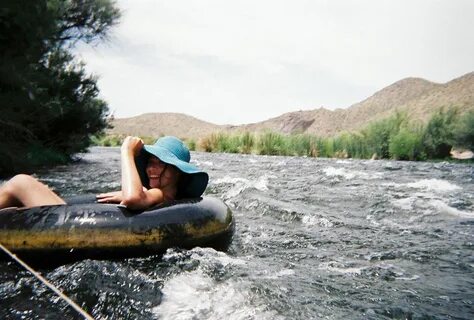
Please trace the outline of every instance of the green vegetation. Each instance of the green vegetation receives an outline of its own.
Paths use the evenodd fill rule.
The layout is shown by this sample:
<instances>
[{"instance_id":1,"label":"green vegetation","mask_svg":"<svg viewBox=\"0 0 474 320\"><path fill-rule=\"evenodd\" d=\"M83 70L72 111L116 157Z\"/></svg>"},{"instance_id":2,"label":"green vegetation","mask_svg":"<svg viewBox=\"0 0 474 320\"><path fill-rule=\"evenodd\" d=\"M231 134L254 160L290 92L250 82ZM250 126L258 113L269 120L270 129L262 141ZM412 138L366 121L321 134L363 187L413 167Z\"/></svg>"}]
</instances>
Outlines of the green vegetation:
<instances>
[{"instance_id":1,"label":"green vegetation","mask_svg":"<svg viewBox=\"0 0 474 320\"><path fill-rule=\"evenodd\" d=\"M459 118L457 109L449 109L446 113L443 109L434 114L428 123L424 131L423 142L428 158L436 159L448 157L452 146L458 144L454 139L454 130L455 124Z\"/></svg>"},{"instance_id":2,"label":"green vegetation","mask_svg":"<svg viewBox=\"0 0 474 320\"><path fill-rule=\"evenodd\" d=\"M285 155L290 153L289 144L286 138L282 134L273 132L266 132L260 136L257 141L257 146L258 154L265 155Z\"/></svg>"},{"instance_id":3,"label":"green vegetation","mask_svg":"<svg viewBox=\"0 0 474 320\"><path fill-rule=\"evenodd\" d=\"M422 153L423 148L422 141L422 137L420 133L415 130L407 128L401 128L397 133L390 137L389 148L389 153L391 157L400 160L416 160L420 158L423 158Z\"/></svg>"},{"instance_id":4,"label":"green vegetation","mask_svg":"<svg viewBox=\"0 0 474 320\"><path fill-rule=\"evenodd\" d=\"M70 51L78 42L95 43L106 38L107 32L119 19L120 13L112 0L68 1L46 0L17 1L8 0L3 2L0 12L0 102L2 106L2 113L0 121L0 176L22 171L28 171L37 166L67 162L72 154L85 150L90 144L90 135L99 133L107 127L107 104L98 97L98 90L95 77L86 74L83 63L77 61Z\"/></svg>"},{"instance_id":5,"label":"green vegetation","mask_svg":"<svg viewBox=\"0 0 474 320\"><path fill-rule=\"evenodd\" d=\"M474 150L474 111L470 111L463 117L460 120L454 128L453 133L453 138L457 145L454 146L463 147L470 150Z\"/></svg>"},{"instance_id":6,"label":"green vegetation","mask_svg":"<svg viewBox=\"0 0 474 320\"><path fill-rule=\"evenodd\" d=\"M202 139L199 145L202 150L208 152L219 152L236 153L240 152L241 141L241 137L236 135L234 136L228 135L224 133L216 133Z\"/></svg>"},{"instance_id":7,"label":"green vegetation","mask_svg":"<svg viewBox=\"0 0 474 320\"><path fill-rule=\"evenodd\" d=\"M256 154L263 155L281 155L334 158L385 159L408 160L446 159L450 156L449 152L453 148L473 150L474 146L474 111L462 114L455 107L447 110L442 109L432 115L431 119L424 125L418 122L411 122L405 113L398 112L391 117L369 124L366 128L354 133L344 132L334 137L319 137L308 134L300 134L286 135L269 131L258 134L247 132L236 134L230 134L222 132L212 134L197 141L183 139L191 151ZM126 135L101 135L92 137L93 145L102 146L120 146ZM157 137L141 137L146 144L153 144Z\"/></svg>"},{"instance_id":8,"label":"green vegetation","mask_svg":"<svg viewBox=\"0 0 474 320\"><path fill-rule=\"evenodd\" d=\"M408 160L445 159L449 157L449 152L453 147L461 149L473 149L474 137L474 111L461 115L457 109L453 108L446 111L442 109L435 113L426 125L416 122L410 122L406 114L402 113L397 113L391 117L370 124L361 131L353 133L344 132L334 137L319 137L307 134L300 134L286 135L268 131L258 134L246 132L240 134L214 133L197 141L183 139L190 149L208 152L240 153L266 155L283 155L317 157L371 159L369 158ZM100 146L120 146L125 136L121 135L103 135L93 137L93 144ZM154 144L156 137L141 137L146 144Z\"/></svg>"},{"instance_id":9,"label":"green vegetation","mask_svg":"<svg viewBox=\"0 0 474 320\"><path fill-rule=\"evenodd\" d=\"M369 159L373 157L387 159L411 160L444 159L448 157L452 147L472 149L474 141L474 112L469 112L461 115L455 107L446 111L442 109L435 113L426 125L410 121L405 113L397 113L391 117L373 123L357 133L343 133L335 137L324 138L306 134L285 135L269 131L259 134L246 133L233 135L224 133L216 133L202 139L197 145L197 149L208 152L249 153L264 155L287 155L317 157L355 158Z\"/></svg>"},{"instance_id":10,"label":"green vegetation","mask_svg":"<svg viewBox=\"0 0 474 320\"><path fill-rule=\"evenodd\" d=\"M190 151L195 151L196 149L196 141L192 139L191 139L184 141L188 147Z\"/></svg>"}]
</instances>

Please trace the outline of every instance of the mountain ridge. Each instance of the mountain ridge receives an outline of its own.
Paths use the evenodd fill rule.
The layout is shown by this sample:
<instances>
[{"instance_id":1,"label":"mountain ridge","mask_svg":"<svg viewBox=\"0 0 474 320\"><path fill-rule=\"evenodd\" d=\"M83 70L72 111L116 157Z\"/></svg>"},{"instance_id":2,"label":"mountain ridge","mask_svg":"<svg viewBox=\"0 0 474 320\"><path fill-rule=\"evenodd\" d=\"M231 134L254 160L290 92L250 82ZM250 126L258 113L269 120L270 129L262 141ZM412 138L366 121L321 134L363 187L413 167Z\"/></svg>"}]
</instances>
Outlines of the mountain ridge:
<instances>
[{"instance_id":1,"label":"mountain ridge","mask_svg":"<svg viewBox=\"0 0 474 320\"><path fill-rule=\"evenodd\" d=\"M288 112L278 116L260 122L238 125L219 125L204 121L191 116L179 113L148 113L133 117L113 119L111 124L115 127L107 132L111 134L149 136L174 135L185 139L190 138L197 139L218 132L224 132L235 133L248 131L255 132L270 130L285 134L300 133L305 133L323 136L332 136L344 131L355 131L359 130L371 122L383 119L398 111L407 113L411 120L426 122L432 114L441 108L458 107L463 112L474 109L474 71L444 83L436 83L420 78L410 77L399 80L376 92L367 98L344 109L331 110L324 108L309 110Z\"/></svg>"}]
</instances>

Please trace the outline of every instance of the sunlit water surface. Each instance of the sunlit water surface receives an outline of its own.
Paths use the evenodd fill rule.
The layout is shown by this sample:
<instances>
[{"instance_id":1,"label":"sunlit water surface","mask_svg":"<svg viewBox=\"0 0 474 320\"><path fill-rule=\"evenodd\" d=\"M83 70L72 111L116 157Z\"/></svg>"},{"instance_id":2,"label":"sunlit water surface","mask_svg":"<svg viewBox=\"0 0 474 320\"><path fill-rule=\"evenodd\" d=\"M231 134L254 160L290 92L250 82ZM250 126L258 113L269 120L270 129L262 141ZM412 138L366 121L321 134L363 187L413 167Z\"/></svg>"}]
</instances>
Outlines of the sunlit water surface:
<instances>
[{"instance_id":1,"label":"sunlit water surface","mask_svg":"<svg viewBox=\"0 0 474 320\"><path fill-rule=\"evenodd\" d=\"M233 210L237 222L235 235L229 251L225 253L206 248L187 250L169 249L164 255L115 261L87 260L40 271L97 319L474 319L474 275L474 169L472 165L437 163L343 160L224 154L192 153L193 162L210 173L211 181L205 194L223 199ZM0 262L0 314L2 319L80 319L79 315L14 262ZM94 193L118 189L120 185L119 148L93 148L91 153L84 155L82 162L38 173L37 177L64 196L83 193Z\"/></svg>"}]
</instances>

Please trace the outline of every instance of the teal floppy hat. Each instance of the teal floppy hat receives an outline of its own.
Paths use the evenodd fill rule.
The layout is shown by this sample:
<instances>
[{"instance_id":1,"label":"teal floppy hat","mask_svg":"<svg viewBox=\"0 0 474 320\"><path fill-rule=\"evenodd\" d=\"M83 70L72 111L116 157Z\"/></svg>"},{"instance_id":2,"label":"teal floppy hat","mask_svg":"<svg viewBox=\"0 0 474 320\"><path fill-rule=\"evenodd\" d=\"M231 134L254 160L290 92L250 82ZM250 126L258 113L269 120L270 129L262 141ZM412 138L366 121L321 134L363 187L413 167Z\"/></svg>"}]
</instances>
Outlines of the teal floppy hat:
<instances>
[{"instance_id":1,"label":"teal floppy hat","mask_svg":"<svg viewBox=\"0 0 474 320\"><path fill-rule=\"evenodd\" d=\"M190 151L182 141L176 137L172 136L165 136L160 138L152 145L144 145L143 150L150 155L156 156L158 158L163 162L172 165L185 174L185 178L179 183L177 193L177 198L196 198L201 196L204 192L207 186L209 178L207 173L201 170L196 166L190 163ZM147 167L142 158L141 162L141 166ZM145 174L141 174L142 183L144 179ZM147 177L144 184L148 185ZM140 168L139 162L136 167Z\"/></svg>"}]
</instances>

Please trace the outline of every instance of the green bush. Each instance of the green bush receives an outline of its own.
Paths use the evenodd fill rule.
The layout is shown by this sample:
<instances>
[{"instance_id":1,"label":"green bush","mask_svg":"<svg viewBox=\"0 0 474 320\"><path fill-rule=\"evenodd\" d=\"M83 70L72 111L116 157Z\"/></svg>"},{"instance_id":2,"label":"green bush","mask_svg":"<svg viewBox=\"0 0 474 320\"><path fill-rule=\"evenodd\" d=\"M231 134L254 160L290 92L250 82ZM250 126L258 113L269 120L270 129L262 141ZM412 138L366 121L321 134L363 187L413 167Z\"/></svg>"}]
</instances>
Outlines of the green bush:
<instances>
[{"instance_id":1,"label":"green bush","mask_svg":"<svg viewBox=\"0 0 474 320\"><path fill-rule=\"evenodd\" d=\"M319 140L319 144L318 142L321 157L327 157L329 158L334 156L334 139L332 138L326 138Z\"/></svg>"},{"instance_id":2,"label":"green bush","mask_svg":"<svg viewBox=\"0 0 474 320\"><path fill-rule=\"evenodd\" d=\"M96 146L100 146L113 147L121 146L125 137L124 135L95 135L91 137L91 141L92 145Z\"/></svg>"},{"instance_id":3,"label":"green bush","mask_svg":"<svg viewBox=\"0 0 474 320\"><path fill-rule=\"evenodd\" d=\"M455 108L451 108L446 111L441 109L433 115L426 126L423 136L423 140L424 150L428 158L435 159L442 159L450 156L450 152L454 143L454 132L455 124L458 118L458 110Z\"/></svg>"},{"instance_id":4,"label":"green bush","mask_svg":"<svg viewBox=\"0 0 474 320\"><path fill-rule=\"evenodd\" d=\"M220 132L218 133L214 133L209 136L202 139L199 144L199 148L207 152L221 152L234 153L238 153L240 148L240 137L236 135L231 135L224 133Z\"/></svg>"},{"instance_id":5,"label":"green bush","mask_svg":"<svg viewBox=\"0 0 474 320\"><path fill-rule=\"evenodd\" d=\"M244 132L240 139L240 152L241 152L245 154L250 154L252 151L255 145L255 139L254 135L249 132Z\"/></svg>"},{"instance_id":6,"label":"green bush","mask_svg":"<svg viewBox=\"0 0 474 320\"><path fill-rule=\"evenodd\" d=\"M31 145L26 155L28 162L34 167L42 166L46 163L64 164L68 162L69 158L63 154L58 152L53 149L47 149L40 145Z\"/></svg>"},{"instance_id":7,"label":"green bush","mask_svg":"<svg viewBox=\"0 0 474 320\"><path fill-rule=\"evenodd\" d=\"M220 144L219 142L221 152L232 153L239 153L240 151L241 140L239 136L235 135L230 135L221 133L220 138Z\"/></svg>"},{"instance_id":8,"label":"green bush","mask_svg":"<svg viewBox=\"0 0 474 320\"><path fill-rule=\"evenodd\" d=\"M454 127L453 134L453 144L455 147L469 149L474 151L474 111L470 111L465 114Z\"/></svg>"},{"instance_id":9,"label":"green bush","mask_svg":"<svg viewBox=\"0 0 474 320\"><path fill-rule=\"evenodd\" d=\"M283 135L278 133L272 132L266 132L259 136L257 147L258 147L258 153L262 155L288 155L286 147L285 139Z\"/></svg>"},{"instance_id":10,"label":"green bush","mask_svg":"<svg viewBox=\"0 0 474 320\"><path fill-rule=\"evenodd\" d=\"M370 124L361 131L354 133L343 133L335 137L322 138L307 134L301 134L285 135L269 131L255 136L248 132L238 135L231 135L223 133L215 133L201 140L200 147L204 150L210 152L234 152L249 153L253 152L263 155L289 155L319 157L362 158L369 159L374 153L379 158L392 158L404 160L422 160L426 158L442 158L449 154L452 145L473 149L474 121L474 112L469 112L458 121L458 110L450 109L446 112L442 110L434 114L426 126L408 120L406 113L398 112L391 117Z\"/></svg>"},{"instance_id":11,"label":"green bush","mask_svg":"<svg viewBox=\"0 0 474 320\"><path fill-rule=\"evenodd\" d=\"M199 143L199 146L203 151L208 152L216 152L217 147L217 134L214 134L214 133L210 135L201 139Z\"/></svg>"},{"instance_id":12,"label":"green bush","mask_svg":"<svg viewBox=\"0 0 474 320\"><path fill-rule=\"evenodd\" d=\"M422 143L422 137L419 132L415 132L415 131L404 128L402 128L398 133L390 138L389 149L390 154L392 158L399 160L416 160L421 157Z\"/></svg>"},{"instance_id":13,"label":"green bush","mask_svg":"<svg viewBox=\"0 0 474 320\"><path fill-rule=\"evenodd\" d=\"M287 149L289 154L298 156L302 156L317 157L317 142L316 137L311 135L305 134L294 134L296 135L291 135L287 137L288 142L286 143Z\"/></svg>"}]
</instances>

